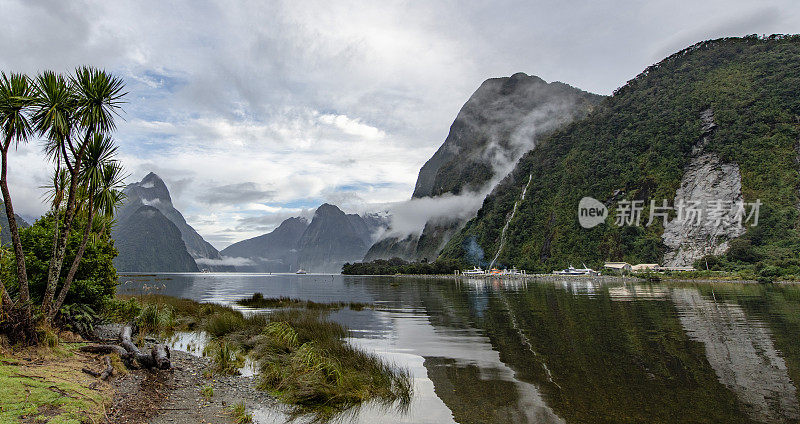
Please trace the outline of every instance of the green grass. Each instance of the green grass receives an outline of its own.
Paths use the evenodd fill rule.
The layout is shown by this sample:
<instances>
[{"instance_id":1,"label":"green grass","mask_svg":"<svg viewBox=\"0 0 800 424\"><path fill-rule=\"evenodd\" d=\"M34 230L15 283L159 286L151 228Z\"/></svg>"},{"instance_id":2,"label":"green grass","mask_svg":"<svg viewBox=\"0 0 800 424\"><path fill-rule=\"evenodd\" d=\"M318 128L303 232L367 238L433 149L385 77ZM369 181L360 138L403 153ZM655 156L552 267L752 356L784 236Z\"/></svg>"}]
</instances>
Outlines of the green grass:
<instances>
[{"instance_id":1,"label":"green grass","mask_svg":"<svg viewBox=\"0 0 800 424\"><path fill-rule=\"evenodd\" d=\"M209 385L206 385L201 388L201 395L202 395L204 399L208 400L212 398L214 394L213 386Z\"/></svg>"},{"instance_id":2,"label":"green grass","mask_svg":"<svg viewBox=\"0 0 800 424\"><path fill-rule=\"evenodd\" d=\"M244 424L252 422L252 414L246 412L246 407L243 401L236 404L229 408L229 411L236 424Z\"/></svg>"},{"instance_id":3,"label":"green grass","mask_svg":"<svg viewBox=\"0 0 800 424\"><path fill-rule=\"evenodd\" d=\"M75 358L68 347L60 352L49 352L30 363L7 354L0 354L0 419L1 423L32 422L43 422L55 424L78 424L86 422L100 422L104 415L105 405L110 402L111 393L109 389L92 390L88 387L95 379L79 371L85 364L82 359Z\"/></svg>"},{"instance_id":4,"label":"green grass","mask_svg":"<svg viewBox=\"0 0 800 424\"><path fill-rule=\"evenodd\" d=\"M328 310L339 309L347 307L353 310L361 310L374 307L372 304L359 302L337 302L323 303L306 300L293 299L288 297L268 298L264 298L263 293L254 293L251 297L238 300L236 303L242 306L253 308L295 308Z\"/></svg>"}]
</instances>

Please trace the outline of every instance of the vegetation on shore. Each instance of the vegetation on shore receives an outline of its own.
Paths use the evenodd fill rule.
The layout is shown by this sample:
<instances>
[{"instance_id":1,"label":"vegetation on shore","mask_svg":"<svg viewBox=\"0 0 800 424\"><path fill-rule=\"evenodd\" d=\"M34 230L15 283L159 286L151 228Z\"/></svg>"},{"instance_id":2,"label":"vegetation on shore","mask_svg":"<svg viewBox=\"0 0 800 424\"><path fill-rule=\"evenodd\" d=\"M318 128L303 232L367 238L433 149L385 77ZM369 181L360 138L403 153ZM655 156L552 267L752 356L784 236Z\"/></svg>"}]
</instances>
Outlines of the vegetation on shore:
<instances>
[{"instance_id":1,"label":"vegetation on shore","mask_svg":"<svg viewBox=\"0 0 800 424\"><path fill-rule=\"evenodd\" d=\"M426 274L431 275L453 274L454 270L460 270L466 267L462 261L449 259L441 259L434 262L409 262L398 257L387 260L380 259L368 262L345 263L342 268L342 274L347 275L388 275L403 274L422 275Z\"/></svg>"},{"instance_id":2,"label":"vegetation on shore","mask_svg":"<svg viewBox=\"0 0 800 424\"><path fill-rule=\"evenodd\" d=\"M259 368L258 385L288 404L295 406L298 414L310 413L321 419L329 418L352 407L367 401L377 401L387 405L407 405L411 396L411 378L407 372L353 347L344 340L347 330L339 324L326 319L327 311L349 305L345 303L330 305L313 303L307 309L304 302L285 299L265 299L257 294L240 302L284 306L265 314L244 314L229 307L158 295L146 295L134 297L125 296L112 303L109 312L116 320L147 322L151 331L157 333L179 330L205 332L212 339L205 353L215 361L217 372L236 372L241 365L241 355L247 355L257 363Z\"/></svg>"},{"instance_id":3,"label":"vegetation on shore","mask_svg":"<svg viewBox=\"0 0 800 424\"><path fill-rule=\"evenodd\" d=\"M359 302L343 302L339 301L333 302L316 302L308 300L301 300L287 297L269 298L265 298L262 293L255 293L249 298L238 299L236 303L242 306L261 309L266 308L291 308L314 309L331 310L344 308L346 307L352 310L360 310L375 307L372 304Z\"/></svg>"}]
</instances>

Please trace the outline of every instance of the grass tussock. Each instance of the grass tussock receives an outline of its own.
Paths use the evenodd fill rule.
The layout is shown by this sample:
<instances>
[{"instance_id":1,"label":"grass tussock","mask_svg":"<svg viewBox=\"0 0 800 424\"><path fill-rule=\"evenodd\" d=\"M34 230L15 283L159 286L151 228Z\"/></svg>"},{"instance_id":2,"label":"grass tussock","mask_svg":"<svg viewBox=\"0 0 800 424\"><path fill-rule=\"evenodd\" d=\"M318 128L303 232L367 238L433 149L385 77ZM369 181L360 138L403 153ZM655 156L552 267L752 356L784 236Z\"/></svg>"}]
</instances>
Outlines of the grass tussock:
<instances>
[{"instance_id":1,"label":"grass tussock","mask_svg":"<svg viewBox=\"0 0 800 424\"><path fill-rule=\"evenodd\" d=\"M251 297L238 300L236 303L242 306L259 309L274 308L298 308L314 310L332 310L345 308L349 308L353 310L362 310L366 308L374 308L373 304L358 302L336 302L324 303L305 300L301 300L288 297L265 298L262 293L254 293Z\"/></svg>"},{"instance_id":2,"label":"grass tussock","mask_svg":"<svg viewBox=\"0 0 800 424\"><path fill-rule=\"evenodd\" d=\"M344 303L329 305L287 299L265 299L257 294L248 300L262 308L268 303L275 309L267 314L244 315L239 311L221 305L200 303L158 295L139 296L141 309L137 315L150 324L158 322L157 316L167 309L172 315L171 324L175 329L204 331L212 338L204 353L215 362L214 372L235 374L242 367L246 355L256 362L259 369L258 386L297 408L297 414L310 413L323 420L368 401L376 401L386 404L408 405L411 397L411 379L408 371L386 363L373 355L361 351L345 342L347 331L343 326L327 319L329 310L343 307L358 308L360 304ZM123 299L124 307L133 310L128 299Z\"/></svg>"},{"instance_id":3,"label":"grass tussock","mask_svg":"<svg viewBox=\"0 0 800 424\"><path fill-rule=\"evenodd\" d=\"M230 375L239 375L239 369L243 367L245 362L245 357L237 348L230 343L220 340L207 345L203 354L212 359L215 365L215 371Z\"/></svg>"},{"instance_id":4,"label":"grass tussock","mask_svg":"<svg viewBox=\"0 0 800 424\"><path fill-rule=\"evenodd\" d=\"M242 402L240 402L230 407L229 411L233 419L236 424L244 424L252 422L252 414L247 413L245 404Z\"/></svg>"}]
</instances>

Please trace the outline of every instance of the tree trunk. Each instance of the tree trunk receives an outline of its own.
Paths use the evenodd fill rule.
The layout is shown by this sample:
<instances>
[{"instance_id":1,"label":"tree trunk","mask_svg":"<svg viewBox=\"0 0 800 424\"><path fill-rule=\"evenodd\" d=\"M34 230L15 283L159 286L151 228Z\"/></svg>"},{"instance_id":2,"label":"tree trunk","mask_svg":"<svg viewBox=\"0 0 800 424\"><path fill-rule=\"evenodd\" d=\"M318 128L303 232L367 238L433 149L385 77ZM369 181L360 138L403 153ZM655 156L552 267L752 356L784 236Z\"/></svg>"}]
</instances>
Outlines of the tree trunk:
<instances>
[{"instance_id":1,"label":"tree trunk","mask_svg":"<svg viewBox=\"0 0 800 424\"><path fill-rule=\"evenodd\" d=\"M31 322L31 312L30 297L24 253L19 235L19 231L15 217L11 198L7 183L8 151L11 142L11 138L7 137L0 153L1 158L0 173L0 189L2 193L14 250L17 273L17 279L19 287L19 305L24 311L23 318ZM7 292L3 296L4 301L11 299Z\"/></svg>"},{"instance_id":2,"label":"tree trunk","mask_svg":"<svg viewBox=\"0 0 800 424\"><path fill-rule=\"evenodd\" d=\"M120 335L120 343L122 347L114 345L96 345L84 346L80 348L81 351L95 353L118 353L129 368L136 368L135 363L139 366L151 369L155 368L157 369L166 370L171 368L170 351L168 347L162 344L158 344L153 346L149 354L142 353L139 349L132 341L132 327L127 325L122 328Z\"/></svg>"},{"instance_id":3,"label":"tree trunk","mask_svg":"<svg viewBox=\"0 0 800 424\"><path fill-rule=\"evenodd\" d=\"M90 202L89 212L86 229L85 229L82 242L71 266L63 286L47 318L51 320L57 314L66 298L72 282L76 274L90 236L95 211L92 203Z\"/></svg>"},{"instance_id":4,"label":"tree trunk","mask_svg":"<svg viewBox=\"0 0 800 424\"><path fill-rule=\"evenodd\" d=\"M71 178L66 210L64 220L64 228L58 240L56 254L51 258L48 273L47 283L42 303L42 311L46 317L50 317L55 292L60 276L66 249L67 242L72 222L76 212L78 179L83 156L92 133L88 131L73 164L70 174ZM57 218L57 225L60 220Z\"/></svg>"}]
</instances>

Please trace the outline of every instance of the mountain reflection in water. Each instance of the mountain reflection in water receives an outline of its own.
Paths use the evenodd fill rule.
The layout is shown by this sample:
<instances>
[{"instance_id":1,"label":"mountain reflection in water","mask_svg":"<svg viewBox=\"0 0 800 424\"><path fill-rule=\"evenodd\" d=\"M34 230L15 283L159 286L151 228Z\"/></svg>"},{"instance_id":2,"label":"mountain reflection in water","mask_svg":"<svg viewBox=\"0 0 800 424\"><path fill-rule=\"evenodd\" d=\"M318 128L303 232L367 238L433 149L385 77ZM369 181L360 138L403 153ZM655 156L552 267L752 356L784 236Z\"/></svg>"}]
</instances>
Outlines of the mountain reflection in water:
<instances>
[{"instance_id":1,"label":"mountain reflection in water","mask_svg":"<svg viewBox=\"0 0 800 424\"><path fill-rule=\"evenodd\" d=\"M154 276L121 275L120 294L158 293L204 301L225 303L260 292L267 297L285 296L316 301L354 301L380 304L379 309L333 311L331 318L351 328L349 342L410 370L414 380L415 395L407 412L388 409L366 404L343 420L360 422L563 423L630 422L654 423L683 422L769 423L796 422L800 417L796 385L800 372L800 285L690 284L654 284L599 278L564 278L544 280L523 280L337 276L323 275L189 274L158 274ZM265 422L281 419L255 416Z\"/></svg>"}]
</instances>

